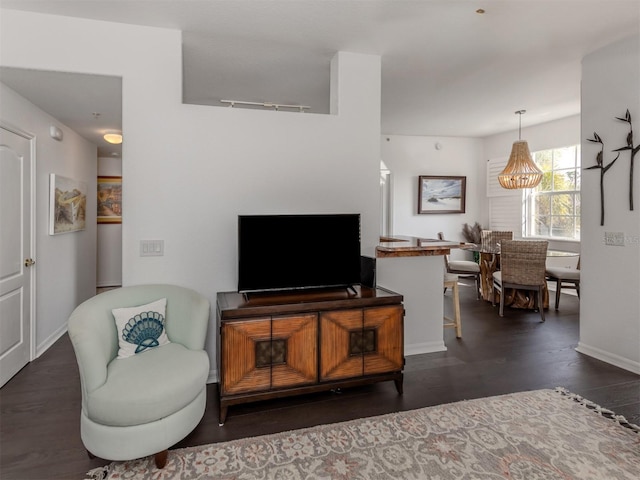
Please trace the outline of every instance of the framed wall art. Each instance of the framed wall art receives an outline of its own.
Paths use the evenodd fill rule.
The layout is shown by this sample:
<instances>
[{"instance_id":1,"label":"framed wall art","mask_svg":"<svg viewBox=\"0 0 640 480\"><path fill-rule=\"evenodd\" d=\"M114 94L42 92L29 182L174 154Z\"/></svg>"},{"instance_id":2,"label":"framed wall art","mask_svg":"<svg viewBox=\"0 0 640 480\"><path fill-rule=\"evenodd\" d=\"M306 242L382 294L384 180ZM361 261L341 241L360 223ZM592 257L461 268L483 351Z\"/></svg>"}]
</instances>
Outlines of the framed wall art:
<instances>
[{"instance_id":1,"label":"framed wall art","mask_svg":"<svg viewBox=\"0 0 640 480\"><path fill-rule=\"evenodd\" d=\"M76 180L55 174L50 174L50 202L49 235L55 235L65 233L69 233L85 229L86 213L87 186L85 182Z\"/></svg>"},{"instance_id":2,"label":"framed wall art","mask_svg":"<svg viewBox=\"0 0 640 480\"><path fill-rule=\"evenodd\" d=\"M97 224L107 223L118 224L122 222L122 178L113 176L99 176L97 186Z\"/></svg>"},{"instance_id":3,"label":"framed wall art","mask_svg":"<svg viewBox=\"0 0 640 480\"><path fill-rule=\"evenodd\" d=\"M434 214L465 213L466 184L466 176L419 176L418 195L418 214Z\"/></svg>"}]
</instances>

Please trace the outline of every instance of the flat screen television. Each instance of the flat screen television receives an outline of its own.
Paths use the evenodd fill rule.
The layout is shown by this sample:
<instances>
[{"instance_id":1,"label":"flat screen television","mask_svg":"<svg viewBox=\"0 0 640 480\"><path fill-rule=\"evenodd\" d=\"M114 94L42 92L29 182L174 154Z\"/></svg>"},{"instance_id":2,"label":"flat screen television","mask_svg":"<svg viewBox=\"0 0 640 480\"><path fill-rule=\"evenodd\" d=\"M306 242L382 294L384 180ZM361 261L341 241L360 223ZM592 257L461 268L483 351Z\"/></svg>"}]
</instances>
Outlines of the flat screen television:
<instances>
[{"instance_id":1,"label":"flat screen television","mask_svg":"<svg viewBox=\"0 0 640 480\"><path fill-rule=\"evenodd\" d=\"M360 283L360 214L303 214L301 215L242 215L238 217L238 292L251 292L281 290L308 289L326 287L347 287Z\"/></svg>"}]
</instances>

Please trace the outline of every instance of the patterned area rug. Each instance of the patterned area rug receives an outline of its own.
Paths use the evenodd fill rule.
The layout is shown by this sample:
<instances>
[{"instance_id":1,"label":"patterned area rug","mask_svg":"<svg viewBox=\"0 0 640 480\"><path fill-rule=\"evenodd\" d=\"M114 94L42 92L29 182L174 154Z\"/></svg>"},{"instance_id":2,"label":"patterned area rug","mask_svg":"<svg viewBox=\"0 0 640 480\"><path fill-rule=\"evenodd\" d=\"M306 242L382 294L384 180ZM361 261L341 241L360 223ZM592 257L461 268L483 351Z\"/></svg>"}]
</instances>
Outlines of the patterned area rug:
<instances>
[{"instance_id":1,"label":"patterned area rug","mask_svg":"<svg viewBox=\"0 0 640 480\"><path fill-rule=\"evenodd\" d=\"M637 480L640 469L640 428L619 416L561 388L478 399L264 436L170 451L166 468L156 470L152 457L128 462L115 462L87 473L90 479L247 479L345 479L425 479L438 480L461 479L518 479L527 480L568 479Z\"/></svg>"}]
</instances>

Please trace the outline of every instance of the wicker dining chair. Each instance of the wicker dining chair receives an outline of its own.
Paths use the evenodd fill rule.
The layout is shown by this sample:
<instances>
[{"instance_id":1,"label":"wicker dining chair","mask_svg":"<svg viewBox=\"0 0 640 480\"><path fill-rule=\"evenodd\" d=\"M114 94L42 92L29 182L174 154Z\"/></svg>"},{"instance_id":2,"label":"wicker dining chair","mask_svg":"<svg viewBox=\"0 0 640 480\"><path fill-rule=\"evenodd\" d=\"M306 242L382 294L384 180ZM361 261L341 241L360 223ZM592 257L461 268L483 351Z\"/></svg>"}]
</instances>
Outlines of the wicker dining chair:
<instances>
[{"instance_id":1,"label":"wicker dining chair","mask_svg":"<svg viewBox=\"0 0 640 480\"><path fill-rule=\"evenodd\" d=\"M447 273L455 275L474 277L476 287L477 299L481 299L480 292L480 268L477 262L466 260L450 260L448 255L444 255L444 260L446 271ZM438 240L445 241L443 232L437 232ZM445 293L447 287L445 285Z\"/></svg>"},{"instance_id":2,"label":"wicker dining chair","mask_svg":"<svg viewBox=\"0 0 640 480\"><path fill-rule=\"evenodd\" d=\"M548 241L502 240L500 245L501 265L501 270L493 273L492 305L495 305L495 294L496 290L500 292L500 317L504 316L504 294L506 288L520 289L534 291L536 298L536 304L541 316L541 321L545 321L543 302L543 290L546 284L546 261Z\"/></svg>"},{"instance_id":3,"label":"wicker dining chair","mask_svg":"<svg viewBox=\"0 0 640 480\"><path fill-rule=\"evenodd\" d=\"M499 250L499 246L503 240L513 240L513 232L511 231L482 230L481 235L481 241L483 249L490 250Z\"/></svg>"}]
</instances>

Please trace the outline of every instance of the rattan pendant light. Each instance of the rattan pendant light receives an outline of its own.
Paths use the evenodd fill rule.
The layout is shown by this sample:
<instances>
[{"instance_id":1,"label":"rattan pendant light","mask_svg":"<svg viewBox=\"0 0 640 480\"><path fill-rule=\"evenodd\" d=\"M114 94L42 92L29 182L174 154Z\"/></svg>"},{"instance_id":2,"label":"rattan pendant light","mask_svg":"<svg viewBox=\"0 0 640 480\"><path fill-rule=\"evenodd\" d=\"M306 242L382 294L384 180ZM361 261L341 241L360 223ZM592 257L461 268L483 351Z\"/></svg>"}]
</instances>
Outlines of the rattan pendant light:
<instances>
[{"instance_id":1,"label":"rattan pendant light","mask_svg":"<svg viewBox=\"0 0 640 480\"><path fill-rule=\"evenodd\" d=\"M543 173L534 162L531 156L528 145L526 141L521 140L521 117L527 110L520 110L515 112L519 117L519 137L518 141L514 142L510 156L507 164L503 171L498 175L498 181L503 188L510 189L515 189L534 188L542 181Z\"/></svg>"}]
</instances>

